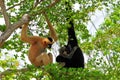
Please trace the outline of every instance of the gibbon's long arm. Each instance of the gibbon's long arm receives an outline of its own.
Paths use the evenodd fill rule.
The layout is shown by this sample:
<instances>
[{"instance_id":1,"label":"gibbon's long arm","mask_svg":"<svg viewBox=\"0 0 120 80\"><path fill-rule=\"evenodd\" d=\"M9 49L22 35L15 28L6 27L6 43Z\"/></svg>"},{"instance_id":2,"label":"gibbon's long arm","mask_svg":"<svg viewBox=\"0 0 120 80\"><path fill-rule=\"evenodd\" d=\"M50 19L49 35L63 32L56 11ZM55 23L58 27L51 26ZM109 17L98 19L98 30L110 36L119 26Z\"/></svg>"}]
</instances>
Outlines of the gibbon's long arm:
<instances>
[{"instance_id":1,"label":"gibbon's long arm","mask_svg":"<svg viewBox=\"0 0 120 80\"><path fill-rule=\"evenodd\" d=\"M78 44L77 39L75 33L73 21L71 21L69 22L70 26L68 29L68 44L75 44L71 46L73 46Z\"/></svg>"},{"instance_id":2,"label":"gibbon's long arm","mask_svg":"<svg viewBox=\"0 0 120 80\"><path fill-rule=\"evenodd\" d=\"M27 35L27 31L29 23L27 23L23 25L21 35L21 40L28 43L32 44L36 42L36 40L37 42L39 38L40 40L40 37L36 36L29 36Z\"/></svg>"},{"instance_id":3,"label":"gibbon's long arm","mask_svg":"<svg viewBox=\"0 0 120 80\"><path fill-rule=\"evenodd\" d=\"M54 40L56 42L58 38L56 34L56 32L49 20L48 17L44 11L43 13L47 22L48 26L50 30L50 35Z\"/></svg>"}]
</instances>

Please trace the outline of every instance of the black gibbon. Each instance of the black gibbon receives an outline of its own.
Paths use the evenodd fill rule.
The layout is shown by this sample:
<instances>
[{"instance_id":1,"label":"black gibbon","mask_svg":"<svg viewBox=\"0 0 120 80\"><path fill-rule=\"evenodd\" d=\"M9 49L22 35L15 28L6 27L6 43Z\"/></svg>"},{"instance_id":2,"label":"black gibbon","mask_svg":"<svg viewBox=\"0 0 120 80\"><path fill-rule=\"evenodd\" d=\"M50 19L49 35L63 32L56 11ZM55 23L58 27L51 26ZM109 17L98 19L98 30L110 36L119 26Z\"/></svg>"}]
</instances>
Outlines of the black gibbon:
<instances>
[{"instance_id":1,"label":"black gibbon","mask_svg":"<svg viewBox=\"0 0 120 80\"><path fill-rule=\"evenodd\" d=\"M68 41L67 45L65 45L59 49L59 54L56 58L56 61L59 63L64 63L64 67L68 68L72 67L70 68L84 68L84 57L82 51L78 45L78 44L75 34L73 21L71 21L69 22L70 26L68 29Z\"/></svg>"},{"instance_id":2,"label":"black gibbon","mask_svg":"<svg viewBox=\"0 0 120 80\"><path fill-rule=\"evenodd\" d=\"M29 43L31 45L29 51L28 57L30 61L33 65L37 67L41 66L46 65L53 62L53 57L51 53L47 54L46 55L46 50L45 49L49 47L51 47L52 44L56 41L57 41L57 36L55 31L46 14L45 13L44 11L43 15L45 16L50 32L50 37L46 38L38 36L31 36L27 35L27 30L29 23L30 22L25 23L22 28L21 36L21 40L24 42ZM27 18L25 19L29 18L28 15L24 15L23 18Z\"/></svg>"}]
</instances>

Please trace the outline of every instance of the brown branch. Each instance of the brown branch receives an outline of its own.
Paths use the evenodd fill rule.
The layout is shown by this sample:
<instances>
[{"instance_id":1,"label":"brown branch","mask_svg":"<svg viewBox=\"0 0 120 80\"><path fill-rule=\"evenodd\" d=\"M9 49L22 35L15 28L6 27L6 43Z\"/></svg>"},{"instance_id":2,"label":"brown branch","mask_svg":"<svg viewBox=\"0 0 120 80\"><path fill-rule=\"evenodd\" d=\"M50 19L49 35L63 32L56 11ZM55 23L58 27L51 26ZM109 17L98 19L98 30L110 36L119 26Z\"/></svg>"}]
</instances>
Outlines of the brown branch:
<instances>
[{"instance_id":1,"label":"brown branch","mask_svg":"<svg viewBox=\"0 0 120 80\"><path fill-rule=\"evenodd\" d=\"M61 0L53 0L55 1L46 7L49 8L55 6L55 4L59 2ZM34 5L35 8L39 3L43 1L43 0L38 1L40 0L36 0L35 4Z\"/></svg>"},{"instance_id":2,"label":"brown branch","mask_svg":"<svg viewBox=\"0 0 120 80\"><path fill-rule=\"evenodd\" d=\"M5 10L7 11L15 7L20 5L26 1L24 0L25 1L21 1L21 2L10 7ZM3 12L1 11L0 11L1 14Z\"/></svg>"},{"instance_id":3,"label":"brown branch","mask_svg":"<svg viewBox=\"0 0 120 80\"><path fill-rule=\"evenodd\" d=\"M61 0L53 0L55 1L48 6L46 7L50 8L56 5L56 3L57 3Z\"/></svg>"},{"instance_id":4,"label":"brown branch","mask_svg":"<svg viewBox=\"0 0 120 80\"><path fill-rule=\"evenodd\" d=\"M17 76L17 73L22 72L24 72L32 70L32 67L31 69L29 68L23 68L19 69L8 69L2 72L0 72L0 80L1 80L3 76L10 75L8 74L15 73ZM43 71L44 73L45 69L46 68L42 67L36 68L36 66L34 69Z\"/></svg>"},{"instance_id":5,"label":"brown branch","mask_svg":"<svg viewBox=\"0 0 120 80\"><path fill-rule=\"evenodd\" d=\"M32 14L29 15L31 16L35 16L44 12L45 10L46 12L46 9L50 8L56 5L60 0L54 0L54 2L47 6L46 7L45 9L41 10L36 13Z\"/></svg>"},{"instance_id":6,"label":"brown branch","mask_svg":"<svg viewBox=\"0 0 120 80\"><path fill-rule=\"evenodd\" d=\"M6 30L7 29L9 28L11 23L10 22L9 16L8 15L6 11L6 7L4 1L5 0L0 0L0 5L2 14L3 14L6 26Z\"/></svg>"},{"instance_id":7,"label":"brown branch","mask_svg":"<svg viewBox=\"0 0 120 80\"><path fill-rule=\"evenodd\" d=\"M33 8L37 7L37 5L41 3L43 0L38 1L40 0L35 0L34 7Z\"/></svg>"},{"instance_id":8,"label":"brown branch","mask_svg":"<svg viewBox=\"0 0 120 80\"><path fill-rule=\"evenodd\" d=\"M9 69L5 71L0 73L0 79L2 79L2 77L9 74L13 72L25 72L29 70L27 68L23 68L21 69Z\"/></svg>"},{"instance_id":9,"label":"brown branch","mask_svg":"<svg viewBox=\"0 0 120 80\"><path fill-rule=\"evenodd\" d=\"M4 2L4 0L0 0L0 6L2 6Z\"/></svg>"},{"instance_id":10,"label":"brown branch","mask_svg":"<svg viewBox=\"0 0 120 80\"><path fill-rule=\"evenodd\" d=\"M5 40L7 40L12 33L13 31L14 33L14 30L18 28L24 24L25 22L26 21L22 18L17 22L16 22L9 27L11 28L9 28L4 32L3 33L0 37L0 46L1 48Z\"/></svg>"}]
</instances>

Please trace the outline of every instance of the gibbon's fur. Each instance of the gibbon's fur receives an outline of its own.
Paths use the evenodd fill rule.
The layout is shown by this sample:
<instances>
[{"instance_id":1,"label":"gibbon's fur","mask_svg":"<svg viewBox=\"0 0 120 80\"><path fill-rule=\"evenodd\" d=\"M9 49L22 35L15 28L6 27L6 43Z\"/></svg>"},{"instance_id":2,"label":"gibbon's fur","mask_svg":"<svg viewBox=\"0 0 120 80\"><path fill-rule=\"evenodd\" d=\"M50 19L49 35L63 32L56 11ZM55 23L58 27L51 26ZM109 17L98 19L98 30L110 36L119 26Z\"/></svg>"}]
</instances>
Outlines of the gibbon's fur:
<instances>
[{"instance_id":1,"label":"gibbon's fur","mask_svg":"<svg viewBox=\"0 0 120 80\"><path fill-rule=\"evenodd\" d=\"M41 66L46 65L53 62L53 57L51 53L47 54L46 55L46 50L44 49L49 48L50 48L52 44L56 41L57 41L57 36L55 31L46 14L44 12L44 15L46 19L50 32L50 37L44 38L46 37L35 36L31 36L27 35L28 25L29 25L29 21L24 23L23 28L22 26L21 39L22 41L30 44L30 47L28 57L31 63L37 67ZM25 14L25 15L22 17L26 19L23 20L27 19L25 20L30 20L28 19L29 17L30 16Z\"/></svg>"},{"instance_id":2,"label":"gibbon's fur","mask_svg":"<svg viewBox=\"0 0 120 80\"><path fill-rule=\"evenodd\" d=\"M62 65L67 68L71 68L69 67L76 68L81 68L79 67L84 68L84 57L82 51L78 45L77 39L75 35L74 26L72 21L69 22L70 26L68 29L68 41L67 45L64 46L59 49L59 53L61 53L57 56L56 61L65 65Z\"/></svg>"}]
</instances>

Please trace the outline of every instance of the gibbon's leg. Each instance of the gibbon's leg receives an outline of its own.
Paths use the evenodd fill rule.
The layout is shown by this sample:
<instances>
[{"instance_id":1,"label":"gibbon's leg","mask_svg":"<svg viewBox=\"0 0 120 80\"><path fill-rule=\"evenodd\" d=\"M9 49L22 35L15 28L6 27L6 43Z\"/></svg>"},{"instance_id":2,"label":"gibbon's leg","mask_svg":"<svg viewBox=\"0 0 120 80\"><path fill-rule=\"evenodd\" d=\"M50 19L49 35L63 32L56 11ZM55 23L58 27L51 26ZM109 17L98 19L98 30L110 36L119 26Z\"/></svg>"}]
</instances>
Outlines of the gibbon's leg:
<instances>
[{"instance_id":1,"label":"gibbon's leg","mask_svg":"<svg viewBox=\"0 0 120 80\"><path fill-rule=\"evenodd\" d=\"M42 57L40 54L39 56L37 56L35 60L32 64L33 64L37 67L43 66Z\"/></svg>"},{"instance_id":2,"label":"gibbon's leg","mask_svg":"<svg viewBox=\"0 0 120 80\"><path fill-rule=\"evenodd\" d=\"M49 65L47 64L51 63L51 61L49 55L45 53L41 53L35 60L34 64L36 65L34 66L40 67L38 66Z\"/></svg>"},{"instance_id":3,"label":"gibbon's leg","mask_svg":"<svg viewBox=\"0 0 120 80\"><path fill-rule=\"evenodd\" d=\"M48 53L49 59L50 57L50 62L53 63L53 57L51 53Z\"/></svg>"},{"instance_id":4,"label":"gibbon's leg","mask_svg":"<svg viewBox=\"0 0 120 80\"><path fill-rule=\"evenodd\" d=\"M48 65L46 64L52 63L51 60L50 56L52 55L49 56L48 54L44 53L42 53L42 59L43 65Z\"/></svg>"}]
</instances>

